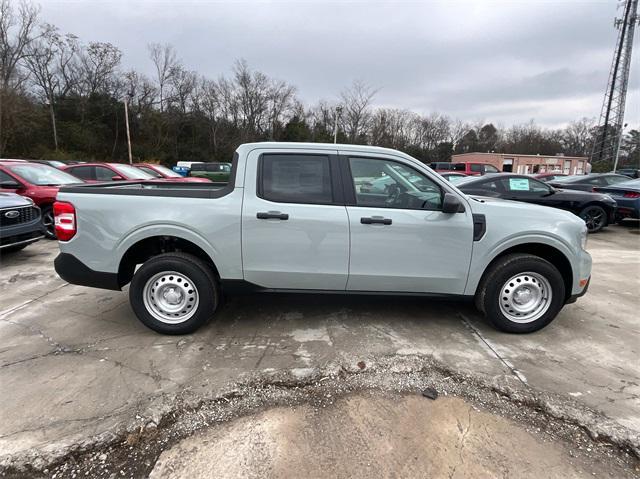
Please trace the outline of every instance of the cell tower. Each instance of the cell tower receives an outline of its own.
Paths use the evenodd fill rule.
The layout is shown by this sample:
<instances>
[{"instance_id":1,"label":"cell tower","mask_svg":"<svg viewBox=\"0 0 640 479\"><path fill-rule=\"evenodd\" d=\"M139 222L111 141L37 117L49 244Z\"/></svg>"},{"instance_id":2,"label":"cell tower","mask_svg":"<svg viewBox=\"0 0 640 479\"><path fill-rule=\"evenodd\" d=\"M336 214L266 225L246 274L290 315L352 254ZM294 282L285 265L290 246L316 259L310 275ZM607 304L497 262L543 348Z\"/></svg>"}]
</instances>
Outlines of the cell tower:
<instances>
[{"instance_id":1,"label":"cell tower","mask_svg":"<svg viewBox=\"0 0 640 479\"><path fill-rule=\"evenodd\" d=\"M622 18L616 18L614 25L619 31L608 82L591 156L591 164L604 163L613 164L614 171L617 167L620 144L622 139L624 114L631 60L633 42L635 27L638 22L638 0L624 0L624 13Z\"/></svg>"}]
</instances>

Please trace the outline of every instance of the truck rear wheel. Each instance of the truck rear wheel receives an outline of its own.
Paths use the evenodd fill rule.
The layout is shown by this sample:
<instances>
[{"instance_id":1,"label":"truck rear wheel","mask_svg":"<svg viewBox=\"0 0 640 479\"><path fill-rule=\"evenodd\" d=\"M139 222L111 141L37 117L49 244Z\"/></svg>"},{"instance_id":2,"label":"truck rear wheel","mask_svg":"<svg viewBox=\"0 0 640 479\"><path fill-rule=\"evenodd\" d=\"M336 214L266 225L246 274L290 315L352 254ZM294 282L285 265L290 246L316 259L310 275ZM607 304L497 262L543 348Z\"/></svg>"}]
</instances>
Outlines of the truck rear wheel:
<instances>
[{"instance_id":1,"label":"truck rear wheel","mask_svg":"<svg viewBox=\"0 0 640 479\"><path fill-rule=\"evenodd\" d=\"M178 335L192 333L210 320L218 306L219 290L212 269L205 262L194 256L182 253L166 253L154 257L144 263L133 276L129 294L131 306L139 320L148 327L160 333Z\"/></svg>"},{"instance_id":2,"label":"truck rear wheel","mask_svg":"<svg viewBox=\"0 0 640 479\"><path fill-rule=\"evenodd\" d=\"M505 256L492 265L483 278L476 294L476 304L493 326L502 331L513 333L529 333L543 328L555 318L565 302L565 290L564 281L559 271L550 263L542 258L527 254L511 254Z\"/></svg>"}]
</instances>

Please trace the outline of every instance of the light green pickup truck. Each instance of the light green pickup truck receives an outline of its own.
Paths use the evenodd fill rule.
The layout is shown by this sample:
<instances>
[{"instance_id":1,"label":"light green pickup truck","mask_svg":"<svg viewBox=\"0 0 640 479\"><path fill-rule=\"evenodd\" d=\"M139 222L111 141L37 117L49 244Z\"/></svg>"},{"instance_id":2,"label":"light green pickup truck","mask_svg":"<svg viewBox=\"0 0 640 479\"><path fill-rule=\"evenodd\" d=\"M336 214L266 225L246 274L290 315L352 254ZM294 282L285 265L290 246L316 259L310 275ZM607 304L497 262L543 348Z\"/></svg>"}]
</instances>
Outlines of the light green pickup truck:
<instances>
[{"instance_id":1,"label":"light green pickup truck","mask_svg":"<svg viewBox=\"0 0 640 479\"><path fill-rule=\"evenodd\" d=\"M193 177L207 178L213 182L222 183L228 183L232 165L229 163L207 162L209 163L196 163L192 164L188 176Z\"/></svg>"}]
</instances>

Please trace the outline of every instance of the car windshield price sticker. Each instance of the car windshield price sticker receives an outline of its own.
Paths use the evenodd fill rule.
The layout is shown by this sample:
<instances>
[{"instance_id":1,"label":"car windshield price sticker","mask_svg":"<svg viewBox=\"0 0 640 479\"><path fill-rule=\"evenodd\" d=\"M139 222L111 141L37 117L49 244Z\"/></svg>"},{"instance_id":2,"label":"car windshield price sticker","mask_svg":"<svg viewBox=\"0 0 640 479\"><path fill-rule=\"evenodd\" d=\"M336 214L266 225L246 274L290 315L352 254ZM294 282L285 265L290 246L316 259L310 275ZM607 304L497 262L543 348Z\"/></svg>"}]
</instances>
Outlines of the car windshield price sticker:
<instances>
[{"instance_id":1,"label":"car windshield price sticker","mask_svg":"<svg viewBox=\"0 0 640 479\"><path fill-rule=\"evenodd\" d=\"M529 189L529 183L528 179L524 178L510 178L509 181L509 186L510 190L515 191L528 191Z\"/></svg>"}]
</instances>

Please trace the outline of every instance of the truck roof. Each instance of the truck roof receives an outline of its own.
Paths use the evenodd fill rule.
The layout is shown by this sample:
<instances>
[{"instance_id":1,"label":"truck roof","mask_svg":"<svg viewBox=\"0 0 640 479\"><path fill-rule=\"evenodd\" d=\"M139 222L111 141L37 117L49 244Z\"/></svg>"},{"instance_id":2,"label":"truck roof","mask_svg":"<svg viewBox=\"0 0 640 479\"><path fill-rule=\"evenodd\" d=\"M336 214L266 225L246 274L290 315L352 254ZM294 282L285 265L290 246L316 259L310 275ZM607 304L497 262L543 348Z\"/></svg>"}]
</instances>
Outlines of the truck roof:
<instances>
[{"instance_id":1,"label":"truck roof","mask_svg":"<svg viewBox=\"0 0 640 479\"><path fill-rule=\"evenodd\" d=\"M239 146L237 150L240 153L246 150L250 150L258 148L291 149L311 149L333 151L339 150L346 151L351 151L392 154L396 156L400 155L409 157L398 150L374 146L347 144L321 143L293 142L255 142L253 143L246 143Z\"/></svg>"}]
</instances>

